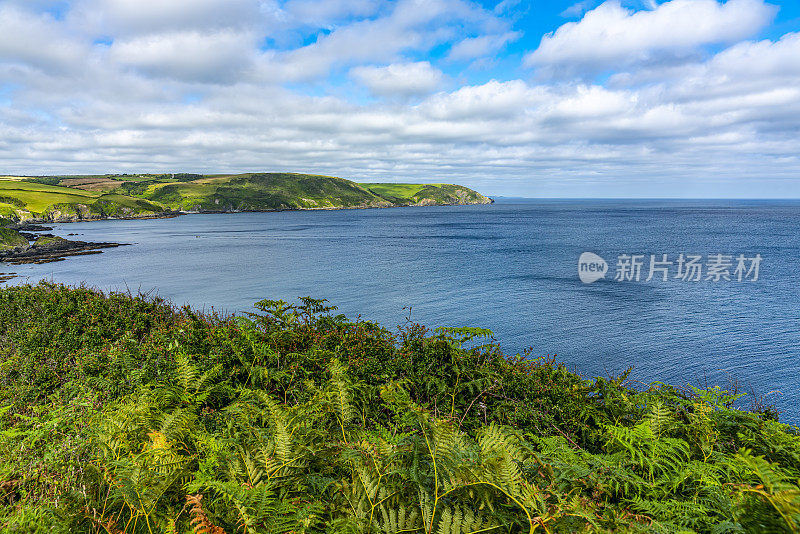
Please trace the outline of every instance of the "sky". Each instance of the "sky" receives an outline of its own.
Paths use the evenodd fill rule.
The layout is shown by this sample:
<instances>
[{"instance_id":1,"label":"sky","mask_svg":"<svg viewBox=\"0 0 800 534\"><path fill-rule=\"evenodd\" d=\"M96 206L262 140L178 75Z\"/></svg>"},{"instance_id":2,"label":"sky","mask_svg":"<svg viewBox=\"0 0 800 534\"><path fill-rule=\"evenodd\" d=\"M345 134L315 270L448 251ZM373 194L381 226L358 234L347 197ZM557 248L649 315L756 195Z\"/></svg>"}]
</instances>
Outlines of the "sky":
<instances>
[{"instance_id":1,"label":"sky","mask_svg":"<svg viewBox=\"0 0 800 534\"><path fill-rule=\"evenodd\" d=\"M800 3L795 0L581 0L577 2L527 0L0 0L0 175L166 172L214 173L276 171L328 174L361 181L460 183L494 196L553 197L800 198Z\"/></svg>"}]
</instances>

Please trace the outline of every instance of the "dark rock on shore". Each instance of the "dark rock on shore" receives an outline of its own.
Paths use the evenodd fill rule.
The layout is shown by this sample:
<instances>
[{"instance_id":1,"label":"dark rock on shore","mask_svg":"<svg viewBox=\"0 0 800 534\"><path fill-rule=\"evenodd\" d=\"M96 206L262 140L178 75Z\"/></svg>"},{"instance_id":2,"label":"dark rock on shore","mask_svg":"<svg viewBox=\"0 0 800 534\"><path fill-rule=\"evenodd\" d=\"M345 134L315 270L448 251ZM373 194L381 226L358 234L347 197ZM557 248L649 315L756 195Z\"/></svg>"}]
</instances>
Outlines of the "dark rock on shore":
<instances>
[{"instance_id":1,"label":"dark rock on shore","mask_svg":"<svg viewBox=\"0 0 800 534\"><path fill-rule=\"evenodd\" d=\"M24 222L11 225L9 227L19 232L37 232L52 231L53 227L44 226L37 224L32 224L27 222Z\"/></svg>"},{"instance_id":2,"label":"dark rock on shore","mask_svg":"<svg viewBox=\"0 0 800 534\"><path fill-rule=\"evenodd\" d=\"M120 243L73 241L50 235L36 237L36 241L31 245L7 250L0 250L0 262L5 262L14 265L33 263L37 264L61 261L69 256L96 254L101 253L101 249L126 245Z\"/></svg>"}]
</instances>

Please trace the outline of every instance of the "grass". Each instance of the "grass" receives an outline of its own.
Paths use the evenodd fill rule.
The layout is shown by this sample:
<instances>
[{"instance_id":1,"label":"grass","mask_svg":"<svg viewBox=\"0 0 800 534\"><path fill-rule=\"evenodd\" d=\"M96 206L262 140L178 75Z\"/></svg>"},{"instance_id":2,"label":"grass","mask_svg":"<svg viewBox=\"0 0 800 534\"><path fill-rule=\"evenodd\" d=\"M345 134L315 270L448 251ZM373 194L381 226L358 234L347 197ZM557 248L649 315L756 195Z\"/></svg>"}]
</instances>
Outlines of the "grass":
<instances>
[{"instance_id":1,"label":"grass","mask_svg":"<svg viewBox=\"0 0 800 534\"><path fill-rule=\"evenodd\" d=\"M13 221L16 217L17 211L19 208L14 204L5 203L0 200L0 220L5 221Z\"/></svg>"},{"instance_id":2,"label":"grass","mask_svg":"<svg viewBox=\"0 0 800 534\"><path fill-rule=\"evenodd\" d=\"M28 240L16 231L0 226L0 250L9 249L28 245Z\"/></svg>"},{"instance_id":3,"label":"grass","mask_svg":"<svg viewBox=\"0 0 800 534\"><path fill-rule=\"evenodd\" d=\"M63 238L56 236L42 236L35 239L34 245L39 246L44 246L63 243L67 240Z\"/></svg>"},{"instance_id":4,"label":"grass","mask_svg":"<svg viewBox=\"0 0 800 534\"><path fill-rule=\"evenodd\" d=\"M141 210L145 211L153 208L153 204L141 198L135 198L120 194L111 193L107 194L103 194L97 198L97 202L106 203L110 203L120 207L128 208L136 210Z\"/></svg>"},{"instance_id":5,"label":"grass","mask_svg":"<svg viewBox=\"0 0 800 534\"><path fill-rule=\"evenodd\" d=\"M140 196L180 210L230 211L296 209L315 209L383 206L417 204L423 202L443 204L458 203L459 200L480 201L483 197L467 188L443 184L360 184L347 180L330 176L287 173L253 173L238 175L211 175L189 181L178 182L161 179L122 185L128 194Z\"/></svg>"},{"instance_id":6,"label":"grass","mask_svg":"<svg viewBox=\"0 0 800 534\"><path fill-rule=\"evenodd\" d=\"M68 178L60 180L58 185L89 191L111 191L120 188L123 182L107 178Z\"/></svg>"},{"instance_id":7,"label":"grass","mask_svg":"<svg viewBox=\"0 0 800 534\"><path fill-rule=\"evenodd\" d=\"M444 184L417 184L395 183L360 183L360 185L379 195L410 200L424 188L429 185L434 186L440 186Z\"/></svg>"},{"instance_id":8,"label":"grass","mask_svg":"<svg viewBox=\"0 0 800 534\"><path fill-rule=\"evenodd\" d=\"M206 177L195 181L179 183L153 183L142 193L143 197L166 204L178 209L191 210L198 208L205 210L260 210L334 208L376 205L384 201L353 182L336 177L285 173L255 173L242 175Z\"/></svg>"},{"instance_id":9,"label":"grass","mask_svg":"<svg viewBox=\"0 0 800 534\"><path fill-rule=\"evenodd\" d=\"M0 216L15 218L18 210L28 211L32 216L45 216L47 212L56 210L67 215L119 216L163 212L164 208L142 199L113 193L104 193L100 191L90 191L44 183L4 180L0 180Z\"/></svg>"},{"instance_id":10,"label":"grass","mask_svg":"<svg viewBox=\"0 0 800 534\"><path fill-rule=\"evenodd\" d=\"M25 209L35 213L40 213L50 206L60 203L90 203L100 196L97 193L70 188L25 182L0 180L0 196L14 198L25 204Z\"/></svg>"},{"instance_id":11,"label":"grass","mask_svg":"<svg viewBox=\"0 0 800 534\"><path fill-rule=\"evenodd\" d=\"M413 204L438 204L443 205L450 204L473 203L487 202L489 200L477 192L462 186L447 184L414 184L392 183L365 183L361 186L393 202Z\"/></svg>"},{"instance_id":12,"label":"grass","mask_svg":"<svg viewBox=\"0 0 800 534\"><path fill-rule=\"evenodd\" d=\"M365 320L350 321L324 302L304 297L296 304L267 300L256 303L257 313L242 317L205 315L188 308L173 308L161 300L44 284L0 289L0 523L7 532L150 534L157 532L330 533L378 533L663 532L797 532L800 526L800 431L777 421L774 409L751 413L731 408L737 396L718 388L698 389L655 384L634 390L622 376L591 379L577 375L551 359L505 355L486 330L471 328L429 330L414 323L390 331Z\"/></svg>"}]
</instances>

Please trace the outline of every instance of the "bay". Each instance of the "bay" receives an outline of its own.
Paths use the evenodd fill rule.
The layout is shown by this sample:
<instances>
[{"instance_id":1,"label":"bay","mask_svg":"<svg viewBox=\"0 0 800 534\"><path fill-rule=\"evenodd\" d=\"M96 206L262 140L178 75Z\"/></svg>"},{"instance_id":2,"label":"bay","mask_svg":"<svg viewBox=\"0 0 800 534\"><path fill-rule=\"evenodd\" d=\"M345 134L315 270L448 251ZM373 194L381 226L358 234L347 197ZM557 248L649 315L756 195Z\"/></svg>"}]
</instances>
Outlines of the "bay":
<instances>
[{"instance_id":1,"label":"bay","mask_svg":"<svg viewBox=\"0 0 800 534\"><path fill-rule=\"evenodd\" d=\"M114 241L134 244L95 255L74 257L57 263L2 268L20 275L9 283L34 283L42 279L74 285L81 283L107 291L151 292L178 304L228 313L251 311L253 302L266 298L292 301L301 295L327 299L352 319L360 315L392 329L410 319L428 326L477 326L491 329L506 352L513 354L531 347L531 357L552 355L586 376L606 376L634 367L631 377L642 384L658 381L679 385L738 387L779 407L784 422L800 423L800 287L800 201L679 200L550 200L500 199L494 205L328 211L187 215L172 219L100 221L55 225L54 234L89 241ZM680 254L756 256L763 257L758 280L689 282L677 279L645 281L650 254L675 261ZM607 278L586 285L578 279L577 260L587 250L609 262ZM613 281L619 255L643 255L644 264L640 281Z\"/></svg>"}]
</instances>

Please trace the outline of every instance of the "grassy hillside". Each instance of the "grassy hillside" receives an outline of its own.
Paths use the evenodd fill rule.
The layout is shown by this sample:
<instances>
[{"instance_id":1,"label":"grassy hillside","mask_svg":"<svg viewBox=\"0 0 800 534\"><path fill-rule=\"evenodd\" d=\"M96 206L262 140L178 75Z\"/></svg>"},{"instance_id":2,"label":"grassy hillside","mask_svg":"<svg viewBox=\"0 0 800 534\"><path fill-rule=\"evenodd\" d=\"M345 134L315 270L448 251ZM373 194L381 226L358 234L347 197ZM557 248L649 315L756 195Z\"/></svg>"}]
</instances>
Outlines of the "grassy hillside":
<instances>
[{"instance_id":1,"label":"grassy hillside","mask_svg":"<svg viewBox=\"0 0 800 534\"><path fill-rule=\"evenodd\" d=\"M21 208L34 213L41 213L51 205L63 203L91 203L96 195L79 190L62 187L18 181L12 181L0 180L0 203L16 208Z\"/></svg>"},{"instance_id":2,"label":"grassy hillside","mask_svg":"<svg viewBox=\"0 0 800 534\"><path fill-rule=\"evenodd\" d=\"M359 184L337 177L284 173L259 173L241 175L210 177L179 183L158 181L148 184L141 182L128 187L129 192L174 208L187 211L216 211L290 209L330 209L352 207L380 207L414 205L485 203L490 201L476 192L463 187L443 184L432 185L418 184Z\"/></svg>"},{"instance_id":3,"label":"grassy hillside","mask_svg":"<svg viewBox=\"0 0 800 534\"><path fill-rule=\"evenodd\" d=\"M139 194L144 198L186 211L234 211L288 209L300 209L389 206L388 202L362 188L353 182L336 177L280 173L264 173L210 178L180 183L153 183Z\"/></svg>"},{"instance_id":4,"label":"grassy hillside","mask_svg":"<svg viewBox=\"0 0 800 534\"><path fill-rule=\"evenodd\" d=\"M337 177L284 173L256 173L236 175L178 174L52 176L42 177L0 177L0 217L58 219L148 216L169 210L182 211L256 211L264 210L357 208L421 205L490 203L489 199L465 187L445 184L360 184Z\"/></svg>"},{"instance_id":5,"label":"grassy hillside","mask_svg":"<svg viewBox=\"0 0 800 534\"><path fill-rule=\"evenodd\" d=\"M145 200L101 191L90 191L46 183L17 180L0 180L0 217L17 220L22 219L39 218L51 220L86 219L96 218L154 215L167 211L165 207Z\"/></svg>"},{"instance_id":6,"label":"grassy hillside","mask_svg":"<svg viewBox=\"0 0 800 534\"><path fill-rule=\"evenodd\" d=\"M370 191L394 203L401 204L437 205L450 204L478 204L488 203L492 201L475 191L462 186L447 184L414 184L392 183L362 183L361 185Z\"/></svg>"},{"instance_id":7,"label":"grassy hillside","mask_svg":"<svg viewBox=\"0 0 800 534\"><path fill-rule=\"evenodd\" d=\"M486 343L487 330L450 328L433 332L411 324L393 333L365 320L350 321L320 301L302 299L298 305L262 300L250 317L222 317L169 307L158 301L44 284L0 289L0 524L9 532L139 533L172 532L322 533L633 532L796 532L800 525L800 436L797 429L776 422L772 410L750 413L730 408L736 396L717 389L676 388L657 383L640 392L627 386L624 377L590 380L572 373L553 360L506 357L495 344Z\"/></svg>"}]
</instances>

